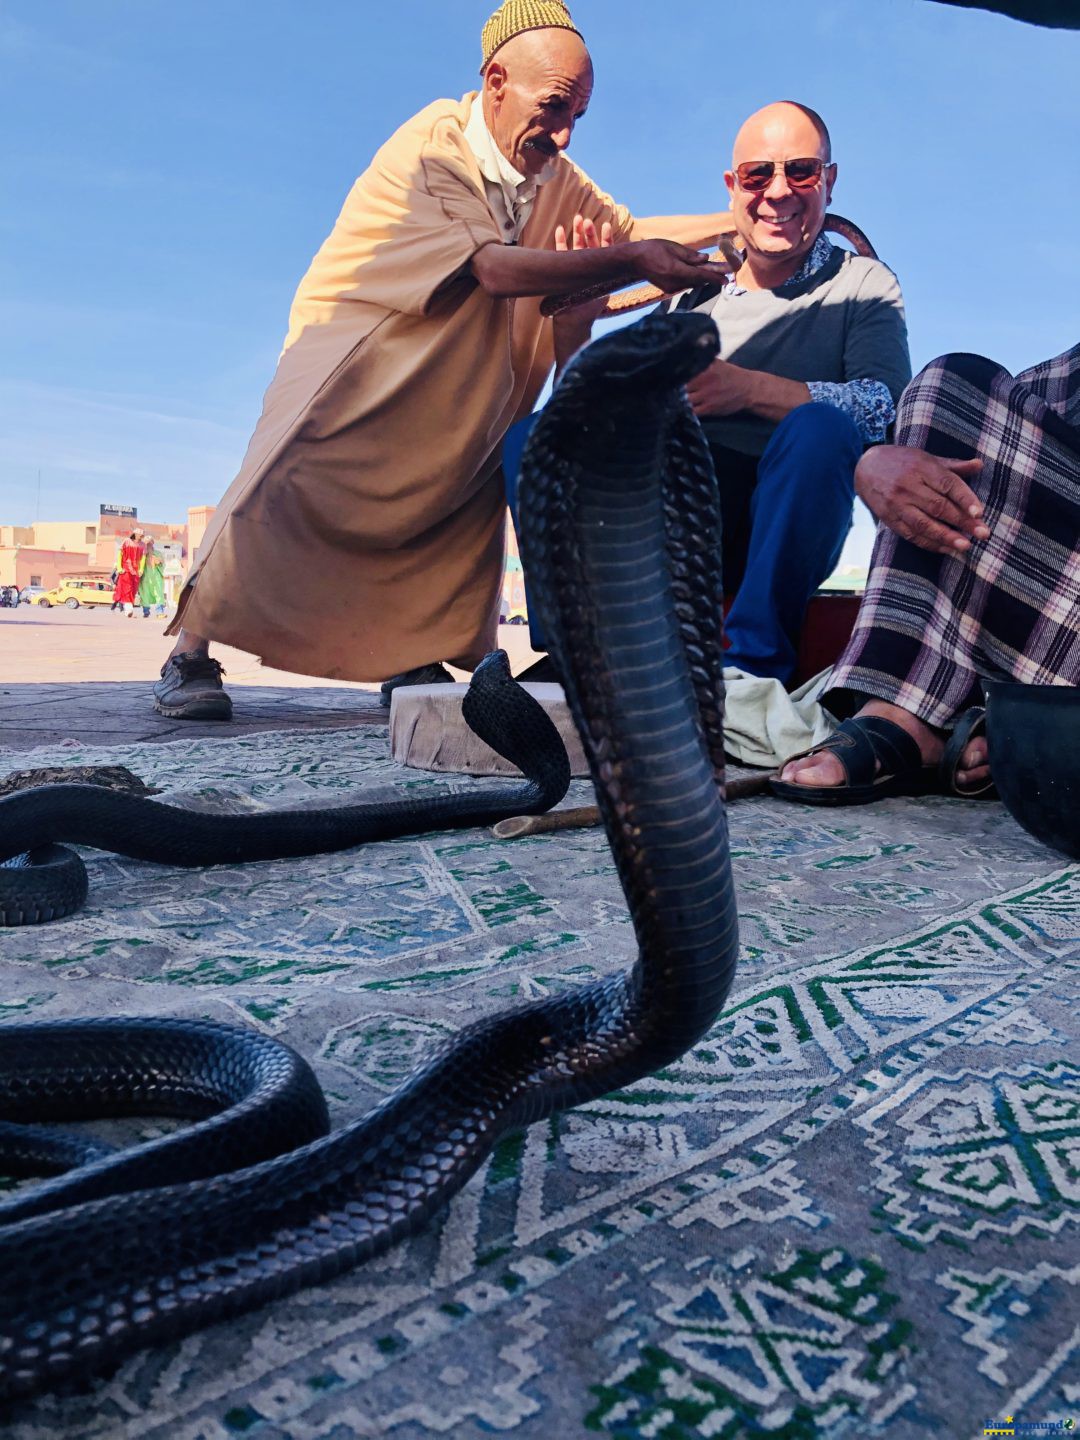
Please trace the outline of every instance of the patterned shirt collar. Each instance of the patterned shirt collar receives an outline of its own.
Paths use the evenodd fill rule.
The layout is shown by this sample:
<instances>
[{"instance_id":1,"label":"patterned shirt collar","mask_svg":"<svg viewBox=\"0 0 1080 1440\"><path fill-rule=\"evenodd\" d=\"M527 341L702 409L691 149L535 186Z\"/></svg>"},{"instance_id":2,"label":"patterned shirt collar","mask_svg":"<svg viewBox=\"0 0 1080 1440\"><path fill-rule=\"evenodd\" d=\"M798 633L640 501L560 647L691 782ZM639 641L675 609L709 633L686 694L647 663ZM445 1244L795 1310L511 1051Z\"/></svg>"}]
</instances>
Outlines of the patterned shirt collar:
<instances>
[{"instance_id":1,"label":"patterned shirt collar","mask_svg":"<svg viewBox=\"0 0 1080 1440\"><path fill-rule=\"evenodd\" d=\"M785 290L807 280L823 268L830 258L835 248L822 231L818 236L799 270L791 277L775 289ZM738 285L733 278L724 288L724 293L728 295L737 295L748 293L745 287Z\"/></svg>"}]
</instances>

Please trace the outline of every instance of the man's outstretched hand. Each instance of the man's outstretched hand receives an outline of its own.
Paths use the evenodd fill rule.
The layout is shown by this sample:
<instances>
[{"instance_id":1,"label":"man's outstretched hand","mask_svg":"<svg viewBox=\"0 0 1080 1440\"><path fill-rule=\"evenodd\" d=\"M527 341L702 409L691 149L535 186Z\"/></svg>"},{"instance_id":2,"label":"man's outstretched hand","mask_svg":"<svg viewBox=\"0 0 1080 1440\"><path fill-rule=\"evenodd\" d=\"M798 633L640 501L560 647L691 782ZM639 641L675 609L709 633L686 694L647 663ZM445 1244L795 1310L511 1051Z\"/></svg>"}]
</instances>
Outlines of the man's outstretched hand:
<instances>
[{"instance_id":1,"label":"man's outstretched hand","mask_svg":"<svg viewBox=\"0 0 1080 1440\"><path fill-rule=\"evenodd\" d=\"M876 518L895 533L926 550L950 556L969 551L972 541L988 539L991 530L982 522L983 505L965 482L979 472L982 460L944 460L919 449L884 444L866 451L855 471L855 490Z\"/></svg>"},{"instance_id":2,"label":"man's outstretched hand","mask_svg":"<svg viewBox=\"0 0 1080 1440\"><path fill-rule=\"evenodd\" d=\"M704 253L666 239L651 239L632 243L637 277L652 284L665 293L673 293L699 285L718 273L704 268L709 265L710 257Z\"/></svg>"}]
</instances>

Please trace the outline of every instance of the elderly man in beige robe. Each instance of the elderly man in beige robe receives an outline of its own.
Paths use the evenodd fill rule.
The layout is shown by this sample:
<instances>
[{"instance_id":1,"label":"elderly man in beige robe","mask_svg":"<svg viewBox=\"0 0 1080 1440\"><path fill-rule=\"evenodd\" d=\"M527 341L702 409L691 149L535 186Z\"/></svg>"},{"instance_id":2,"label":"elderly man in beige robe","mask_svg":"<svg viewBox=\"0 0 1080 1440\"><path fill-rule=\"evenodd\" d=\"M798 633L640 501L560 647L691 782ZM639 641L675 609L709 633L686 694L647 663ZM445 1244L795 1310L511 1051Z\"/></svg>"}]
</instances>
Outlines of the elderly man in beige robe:
<instances>
[{"instance_id":1,"label":"elderly man in beige robe","mask_svg":"<svg viewBox=\"0 0 1080 1440\"><path fill-rule=\"evenodd\" d=\"M540 298L601 282L647 280L672 293L695 284L707 257L694 247L712 244L726 225L725 214L634 219L565 156L572 132L589 103L593 78L589 53L566 8L555 0L507 0L483 27L482 91L430 105L396 131L360 177L295 296L285 346L241 470L214 516L168 632L179 636L155 689L155 707L170 718L229 718L232 707L208 643L217 640L257 654L270 666L328 678L409 683L447 674L436 661L471 669L495 643L506 520L499 451L509 425L531 411L554 361L553 323L540 315ZM581 231L604 231L606 247L554 249L556 229Z\"/></svg>"}]
</instances>

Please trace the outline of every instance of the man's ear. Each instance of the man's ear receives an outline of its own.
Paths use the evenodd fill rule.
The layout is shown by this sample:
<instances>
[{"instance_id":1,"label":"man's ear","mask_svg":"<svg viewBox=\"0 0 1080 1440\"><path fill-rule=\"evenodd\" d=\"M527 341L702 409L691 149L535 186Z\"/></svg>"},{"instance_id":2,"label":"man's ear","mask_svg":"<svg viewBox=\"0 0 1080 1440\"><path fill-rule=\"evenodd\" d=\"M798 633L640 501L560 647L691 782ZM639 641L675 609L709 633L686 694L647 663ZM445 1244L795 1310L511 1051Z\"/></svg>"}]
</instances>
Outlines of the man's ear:
<instances>
[{"instance_id":1,"label":"man's ear","mask_svg":"<svg viewBox=\"0 0 1080 1440\"><path fill-rule=\"evenodd\" d=\"M734 198L736 186L736 178L733 171L725 171L723 176L725 185L730 195Z\"/></svg>"},{"instance_id":2,"label":"man's ear","mask_svg":"<svg viewBox=\"0 0 1080 1440\"><path fill-rule=\"evenodd\" d=\"M501 100L506 88L507 80L507 73L504 65L494 58L489 64L484 73L483 80L484 92L493 100Z\"/></svg>"},{"instance_id":3,"label":"man's ear","mask_svg":"<svg viewBox=\"0 0 1080 1440\"><path fill-rule=\"evenodd\" d=\"M830 163L826 172L827 177L826 182L825 192L826 206L830 203L837 176L837 167L835 163Z\"/></svg>"}]
</instances>

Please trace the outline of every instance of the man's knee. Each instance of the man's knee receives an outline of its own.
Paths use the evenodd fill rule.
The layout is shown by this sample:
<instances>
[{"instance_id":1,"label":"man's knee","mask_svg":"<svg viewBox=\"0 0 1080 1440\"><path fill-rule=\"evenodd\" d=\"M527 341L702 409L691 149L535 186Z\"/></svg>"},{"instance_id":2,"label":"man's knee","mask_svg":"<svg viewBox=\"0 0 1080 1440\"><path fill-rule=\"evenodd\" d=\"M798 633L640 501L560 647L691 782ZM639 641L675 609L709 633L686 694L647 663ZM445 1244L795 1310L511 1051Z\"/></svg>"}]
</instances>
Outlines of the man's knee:
<instances>
[{"instance_id":1,"label":"man's knee","mask_svg":"<svg viewBox=\"0 0 1080 1440\"><path fill-rule=\"evenodd\" d=\"M998 363L982 355L965 352L950 352L929 362L911 381L901 400L901 405L913 395L930 389L939 390L953 382L958 382L987 394L1005 384L1015 383L1012 376Z\"/></svg>"},{"instance_id":2,"label":"man's knee","mask_svg":"<svg viewBox=\"0 0 1080 1440\"><path fill-rule=\"evenodd\" d=\"M913 388L930 380L942 380L950 376L954 380L960 380L988 393L1004 380L1008 383L1013 379L1010 373L995 360L990 360L964 350L954 350L947 356L938 356L923 368L912 381Z\"/></svg>"},{"instance_id":3,"label":"man's knee","mask_svg":"<svg viewBox=\"0 0 1080 1440\"><path fill-rule=\"evenodd\" d=\"M973 422L971 417L993 398L1007 401L1007 391L1021 384L998 363L982 355L965 352L950 352L928 363L908 384L898 403L895 431L897 444L926 447L928 431L934 430L936 437L929 447L939 454L943 439L942 432L952 435L960 446L970 446L982 422ZM970 451L963 448L954 458L966 458Z\"/></svg>"},{"instance_id":4,"label":"man's knee","mask_svg":"<svg viewBox=\"0 0 1080 1440\"><path fill-rule=\"evenodd\" d=\"M838 407L824 402L809 402L790 412L779 424L763 457L763 461L794 461L793 470L796 481L804 481L819 487L824 479L830 479L842 489L853 492L855 467L864 448L859 430L849 415Z\"/></svg>"}]
</instances>

